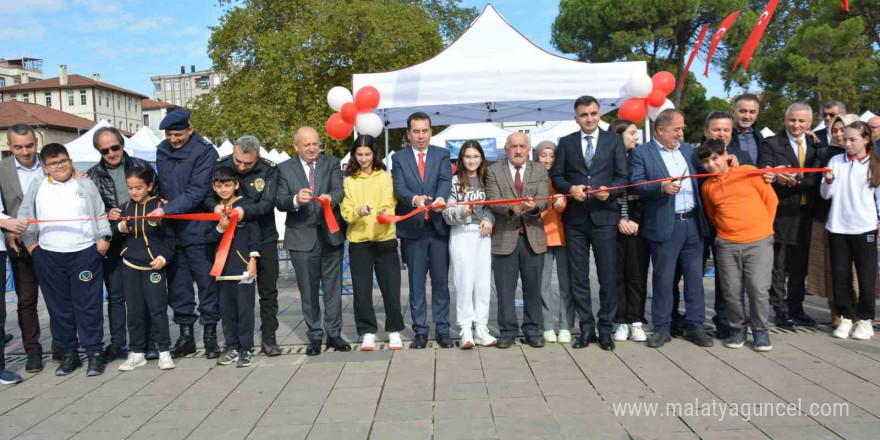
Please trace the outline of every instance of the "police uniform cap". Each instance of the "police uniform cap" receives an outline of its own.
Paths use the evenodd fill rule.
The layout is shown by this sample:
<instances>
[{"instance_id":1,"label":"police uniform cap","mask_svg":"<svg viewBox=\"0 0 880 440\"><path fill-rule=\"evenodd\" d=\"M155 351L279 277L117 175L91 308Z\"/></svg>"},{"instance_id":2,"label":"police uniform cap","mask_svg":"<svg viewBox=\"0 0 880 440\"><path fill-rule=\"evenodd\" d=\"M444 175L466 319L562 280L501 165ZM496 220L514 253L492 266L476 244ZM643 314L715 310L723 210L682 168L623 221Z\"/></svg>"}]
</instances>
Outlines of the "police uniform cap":
<instances>
[{"instance_id":1,"label":"police uniform cap","mask_svg":"<svg viewBox=\"0 0 880 440\"><path fill-rule=\"evenodd\" d=\"M190 112L182 109L177 109L168 113L161 122L159 128L161 130L184 130L190 127Z\"/></svg>"}]
</instances>

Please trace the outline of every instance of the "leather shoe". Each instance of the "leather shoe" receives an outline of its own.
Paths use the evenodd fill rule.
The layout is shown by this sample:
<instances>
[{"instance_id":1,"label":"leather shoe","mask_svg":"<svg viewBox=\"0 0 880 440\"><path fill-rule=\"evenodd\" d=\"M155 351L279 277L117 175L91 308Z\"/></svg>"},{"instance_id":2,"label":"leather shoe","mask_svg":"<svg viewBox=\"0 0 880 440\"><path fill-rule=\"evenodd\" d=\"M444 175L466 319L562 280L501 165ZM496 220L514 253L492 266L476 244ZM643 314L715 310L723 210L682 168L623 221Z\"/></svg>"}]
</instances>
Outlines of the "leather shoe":
<instances>
[{"instance_id":1,"label":"leather shoe","mask_svg":"<svg viewBox=\"0 0 880 440\"><path fill-rule=\"evenodd\" d=\"M105 362L103 354L99 352L88 355L88 362L87 371L86 375L90 377L102 375L105 371L106 362Z\"/></svg>"},{"instance_id":2,"label":"leather shoe","mask_svg":"<svg viewBox=\"0 0 880 440\"><path fill-rule=\"evenodd\" d=\"M578 349L587 348L591 343L596 341L596 335L594 332L590 332L585 335L581 334L572 344L572 349Z\"/></svg>"},{"instance_id":3,"label":"leather shoe","mask_svg":"<svg viewBox=\"0 0 880 440\"><path fill-rule=\"evenodd\" d=\"M604 333L600 332L598 339L600 348L606 351L611 351L615 349L615 344L612 335L609 333Z\"/></svg>"},{"instance_id":4,"label":"leather shoe","mask_svg":"<svg viewBox=\"0 0 880 440\"><path fill-rule=\"evenodd\" d=\"M714 345L714 341L707 333L705 329L699 328L690 328L686 331L685 338L688 340L701 347L711 347Z\"/></svg>"},{"instance_id":5,"label":"leather shoe","mask_svg":"<svg viewBox=\"0 0 880 440\"><path fill-rule=\"evenodd\" d=\"M803 326L812 327L817 325L817 322L813 318L808 315L802 310L794 312L793 311L790 315L793 320L799 325Z\"/></svg>"},{"instance_id":6,"label":"leather shoe","mask_svg":"<svg viewBox=\"0 0 880 440\"><path fill-rule=\"evenodd\" d=\"M544 347L545 341L543 337L539 335L526 335L525 342L532 347L537 348Z\"/></svg>"},{"instance_id":7,"label":"leather shoe","mask_svg":"<svg viewBox=\"0 0 880 440\"><path fill-rule=\"evenodd\" d=\"M775 323L777 327L786 328L784 329L792 330L797 327L797 324L787 312L780 311L776 312L775 319Z\"/></svg>"},{"instance_id":8,"label":"leather shoe","mask_svg":"<svg viewBox=\"0 0 880 440\"><path fill-rule=\"evenodd\" d=\"M351 346L340 336L328 336L326 345L327 349L333 348L337 352L347 352L351 351Z\"/></svg>"},{"instance_id":9,"label":"leather shoe","mask_svg":"<svg viewBox=\"0 0 880 440\"><path fill-rule=\"evenodd\" d=\"M680 318L673 318L670 327L669 332L670 336L675 336L677 337L684 336L686 332L687 323L683 316Z\"/></svg>"},{"instance_id":10,"label":"leather shoe","mask_svg":"<svg viewBox=\"0 0 880 440\"><path fill-rule=\"evenodd\" d=\"M427 335L420 334L416 334L414 337L412 348L415 349L426 349L428 340Z\"/></svg>"},{"instance_id":11,"label":"leather shoe","mask_svg":"<svg viewBox=\"0 0 880 440\"><path fill-rule=\"evenodd\" d=\"M261 345L262 351L266 356L273 357L278 356L282 354L282 352L276 341L276 339L273 335L272 337L268 337L262 340Z\"/></svg>"},{"instance_id":12,"label":"leather shoe","mask_svg":"<svg viewBox=\"0 0 880 440\"><path fill-rule=\"evenodd\" d=\"M441 348L450 348L454 347L454 342L450 335L448 334L440 334L442 335L437 335L436 340L438 344L439 344Z\"/></svg>"},{"instance_id":13,"label":"leather shoe","mask_svg":"<svg viewBox=\"0 0 880 440\"><path fill-rule=\"evenodd\" d=\"M306 348L305 354L308 356L316 356L321 354L322 348L322 344L320 340L316 341L310 341Z\"/></svg>"},{"instance_id":14,"label":"leather shoe","mask_svg":"<svg viewBox=\"0 0 880 440\"><path fill-rule=\"evenodd\" d=\"M27 360L25 369L27 373L38 373L43 370L42 355L35 353L27 355Z\"/></svg>"},{"instance_id":15,"label":"leather shoe","mask_svg":"<svg viewBox=\"0 0 880 440\"><path fill-rule=\"evenodd\" d=\"M512 345L512 339L507 337L502 336L497 339L496 347L502 349L510 348Z\"/></svg>"},{"instance_id":16,"label":"leather shoe","mask_svg":"<svg viewBox=\"0 0 880 440\"><path fill-rule=\"evenodd\" d=\"M57 376L66 376L72 373L73 371L82 366L82 363L77 352L70 353L61 355L61 365L56 369L55 374Z\"/></svg>"},{"instance_id":17,"label":"leather shoe","mask_svg":"<svg viewBox=\"0 0 880 440\"><path fill-rule=\"evenodd\" d=\"M646 346L653 348L659 348L671 341L671 336L669 331L654 331L648 338L646 342Z\"/></svg>"},{"instance_id":18,"label":"leather shoe","mask_svg":"<svg viewBox=\"0 0 880 440\"><path fill-rule=\"evenodd\" d=\"M205 354L206 359L215 359L219 358L222 352L217 341L217 323L207 324L203 325L203 339Z\"/></svg>"}]
</instances>

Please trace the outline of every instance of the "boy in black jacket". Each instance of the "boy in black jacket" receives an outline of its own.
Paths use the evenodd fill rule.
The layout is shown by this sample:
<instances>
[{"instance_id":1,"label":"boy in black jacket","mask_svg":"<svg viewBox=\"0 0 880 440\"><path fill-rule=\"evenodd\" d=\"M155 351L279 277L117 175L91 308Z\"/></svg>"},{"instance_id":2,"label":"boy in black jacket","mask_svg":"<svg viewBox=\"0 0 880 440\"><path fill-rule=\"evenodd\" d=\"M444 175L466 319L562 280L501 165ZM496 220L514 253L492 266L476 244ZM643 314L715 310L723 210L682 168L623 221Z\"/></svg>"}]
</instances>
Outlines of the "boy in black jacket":
<instances>
[{"instance_id":1,"label":"boy in black jacket","mask_svg":"<svg viewBox=\"0 0 880 440\"><path fill-rule=\"evenodd\" d=\"M240 220L234 225L230 224L230 216L226 213L215 228L211 228L207 233L206 242L214 244L215 253L228 226L236 228L226 261L221 274L216 278L220 303L220 311L226 346L226 350L217 362L218 365L227 365L236 362L239 368L251 366L254 331L255 285L253 281L256 274L256 258L260 257L259 250L261 238L261 232L257 223ZM227 213L240 204L243 197L238 195L239 183L233 170L228 167L219 167L214 170L212 180L214 190L220 201L227 209Z\"/></svg>"}]
</instances>

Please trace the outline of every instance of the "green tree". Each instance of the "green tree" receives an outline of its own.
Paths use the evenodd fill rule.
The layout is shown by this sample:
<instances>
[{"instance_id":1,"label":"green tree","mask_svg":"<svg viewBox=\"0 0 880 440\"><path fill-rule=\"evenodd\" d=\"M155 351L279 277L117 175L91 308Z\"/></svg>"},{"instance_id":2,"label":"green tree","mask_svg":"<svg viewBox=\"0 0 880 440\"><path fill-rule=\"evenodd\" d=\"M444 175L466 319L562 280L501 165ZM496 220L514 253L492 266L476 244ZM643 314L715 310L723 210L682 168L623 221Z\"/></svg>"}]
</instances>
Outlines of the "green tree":
<instances>
[{"instance_id":1,"label":"green tree","mask_svg":"<svg viewBox=\"0 0 880 440\"><path fill-rule=\"evenodd\" d=\"M445 42L461 32L476 14L475 10L458 8L459 0L246 0L242 2L220 1L228 9L213 31L209 44L209 53L215 69L226 74L228 79L213 91L195 100L193 108L193 122L199 131L213 138L234 137L244 134L256 135L267 149L279 148L291 151L293 129L310 124L321 132L332 111L326 103L326 93L334 86L350 87L352 74L396 70L424 61L441 51ZM339 142L327 139L326 151L340 155L348 148L348 141Z\"/></svg>"}]
</instances>

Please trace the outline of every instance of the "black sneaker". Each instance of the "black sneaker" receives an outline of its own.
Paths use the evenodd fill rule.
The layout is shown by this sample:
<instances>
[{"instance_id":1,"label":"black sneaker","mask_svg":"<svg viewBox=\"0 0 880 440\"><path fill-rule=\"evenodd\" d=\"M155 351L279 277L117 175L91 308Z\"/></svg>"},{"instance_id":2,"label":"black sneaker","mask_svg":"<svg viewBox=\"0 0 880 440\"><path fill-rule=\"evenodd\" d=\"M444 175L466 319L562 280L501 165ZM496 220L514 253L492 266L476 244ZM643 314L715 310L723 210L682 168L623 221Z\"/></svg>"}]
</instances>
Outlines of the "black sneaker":
<instances>
[{"instance_id":1,"label":"black sneaker","mask_svg":"<svg viewBox=\"0 0 880 440\"><path fill-rule=\"evenodd\" d=\"M651 348L659 348L671 341L671 336L669 331L655 331L647 338L646 345Z\"/></svg>"},{"instance_id":2,"label":"black sneaker","mask_svg":"<svg viewBox=\"0 0 880 440\"><path fill-rule=\"evenodd\" d=\"M82 363L77 352L70 353L61 355L61 365L57 368L55 372L56 376L66 376L70 374L78 368L82 366Z\"/></svg>"},{"instance_id":3,"label":"black sneaker","mask_svg":"<svg viewBox=\"0 0 880 440\"><path fill-rule=\"evenodd\" d=\"M686 331L685 336L686 339L701 347L712 347L714 343L713 339L706 333L705 329L695 328L691 328Z\"/></svg>"},{"instance_id":4,"label":"black sneaker","mask_svg":"<svg viewBox=\"0 0 880 440\"><path fill-rule=\"evenodd\" d=\"M28 354L27 359L25 370L28 373L38 373L43 370L42 355L35 353L31 353L33 354Z\"/></svg>"},{"instance_id":5,"label":"black sneaker","mask_svg":"<svg viewBox=\"0 0 880 440\"><path fill-rule=\"evenodd\" d=\"M237 368L245 368L251 366L253 357L251 350L242 350L239 355L237 362Z\"/></svg>"},{"instance_id":6,"label":"black sneaker","mask_svg":"<svg viewBox=\"0 0 880 440\"><path fill-rule=\"evenodd\" d=\"M777 327L780 327L785 329L792 330L796 328L797 324L791 316L787 312L781 311L777 311L775 315L775 323Z\"/></svg>"},{"instance_id":7,"label":"black sneaker","mask_svg":"<svg viewBox=\"0 0 880 440\"><path fill-rule=\"evenodd\" d=\"M732 329L731 334L725 341L724 346L728 348L737 349L743 347L746 339L746 328L740 328L738 329Z\"/></svg>"},{"instance_id":8,"label":"black sneaker","mask_svg":"<svg viewBox=\"0 0 880 440\"><path fill-rule=\"evenodd\" d=\"M103 353L95 353L88 355L88 359L87 376L98 376L103 374L105 370L106 363L102 354Z\"/></svg>"},{"instance_id":9,"label":"black sneaker","mask_svg":"<svg viewBox=\"0 0 880 440\"><path fill-rule=\"evenodd\" d=\"M126 347L119 345L113 344L109 344L102 353L102 357L105 363L109 363L118 360L123 360L127 359L127 351Z\"/></svg>"},{"instance_id":10,"label":"black sneaker","mask_svg":"<svg viewBox=\"0 0 880 440\"><path fill-rule=\"evenodd\" d=\"M227 365L235 363L239 360L239 353L237 349L231 348L233 349L227 348L221 356L217 359L217 365Z\"/></svg>"},{"instance_id":11,"label":"black sneaker","mask_svg":"<svg viewBox=\"0 0 880 440\"><path fill-rule=\"evenodd\" d=\"M812 327L817 325L817 322L813 318L808 315L802 310L790 313L792 319L799 325L803 326Z\"/></svg>"}]
</instances>

